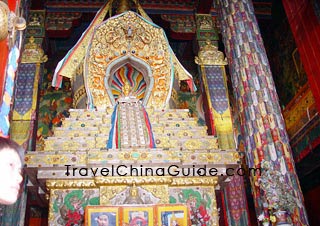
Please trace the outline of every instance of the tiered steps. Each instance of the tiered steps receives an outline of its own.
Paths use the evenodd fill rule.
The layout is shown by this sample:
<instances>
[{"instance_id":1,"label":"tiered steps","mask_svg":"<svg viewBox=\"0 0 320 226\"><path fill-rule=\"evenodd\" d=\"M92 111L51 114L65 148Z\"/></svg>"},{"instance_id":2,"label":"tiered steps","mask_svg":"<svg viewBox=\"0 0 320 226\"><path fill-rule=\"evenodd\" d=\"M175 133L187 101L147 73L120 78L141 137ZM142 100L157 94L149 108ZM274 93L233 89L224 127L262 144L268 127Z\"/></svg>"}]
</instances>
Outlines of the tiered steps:
<instances>
[{"instance_id":1,"label":"tiered steps","mask_svg":"<svg viewBox=\"0 0 320 226\"><path fill-rule=\"evenodd\" d=\"M199 126L194 118L190 118L187 110L167 110L159 111L152 109L147 109L148 114L152 129L156 147L152 148L145 146L140 139L136 146L132 145L124 146L118 149L114 148L108 149L107 146L111 124L111 116L114 109L107 109L107 111L103 111L76 109L70 109L70 117L65 119L61 127L54 130L54 136L50 137L45 140L44 150L31 153L29 152L26 157L26 163L29 169L41 167L39 172L43 173L45 177L54 177L50 173L53 169L56 170L55 177L60 171L65 170L65 165L71 165L79 167L102 167L109 166L113 164L137 165L141 164L148 165L155 167L167 167L173 163L180 166L201 165L208 165L220 167L237 164L239 156L236 150L220 150L218 146L218 141L216 137L207 135L205 126ZM136 118L129 118L123 129L129 128L133 126L139 129L140 124ZM136 138L141 135L138 130L135 135ZM122 134L122 139L125 139L126 134ZM46 169L52 170L47 172Z\"/></svg>"},{"instance_id":2,"label":"tiered steps","mask_svg":"<svg viewBox=\"0 0 320 226\"><path fill-rule=\"evenodd\" d=\"M111 127L111 118L112 112L110 108L107 112L74 109L70 109L70 117L64 120L62 127L55 128L53 137L49 137L45 141L44 151L82 151L96 149L105 149L109 138L109 134ZM206 126L198 126L196 119L188 117L188 111L183 109L177 110L155 111L148 108L148 113L151 124L155 142L157 148L183 150L200 150L219 149L216 137L207 135ZM121 136L122 148L141 148L146 149L148 141L143 128L143 117L140 111L134 109L137 108L132 106L127 109L120 106L121 126Z\"/></svg>"}]
</instances>

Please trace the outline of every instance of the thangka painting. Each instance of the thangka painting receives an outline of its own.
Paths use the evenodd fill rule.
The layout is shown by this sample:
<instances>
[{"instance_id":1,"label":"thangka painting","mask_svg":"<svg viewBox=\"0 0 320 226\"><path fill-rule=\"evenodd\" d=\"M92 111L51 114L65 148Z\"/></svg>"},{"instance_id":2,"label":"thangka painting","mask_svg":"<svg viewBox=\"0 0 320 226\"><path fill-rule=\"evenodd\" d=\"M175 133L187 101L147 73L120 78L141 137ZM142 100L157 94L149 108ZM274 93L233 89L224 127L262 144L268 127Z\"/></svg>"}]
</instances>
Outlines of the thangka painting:
<instances>
[{"instance_id":1,"label":"thangka painting","mask_svg":"<svg viewBox=\"0 0 320 226\"><path fill-rule=\"evenodd\" d=\"M268 32L264 33L265 47L269 57L270 65L280 102L283 108L289 103L301 88L307 82L307 78L300 59L299 53L296 48L295 40L290 29L290 26L287 19L283 18L279 24L275 27L274 32ZM278 4L279 7L282 7L281 4Z\"/></svg>"},{"instance_id":2,"label":"thangka painting","mask_svg":"<svg viewBox=\"0 0 320 226\"><path fill-rule=\"evenodd\" d=\"M78 226L84 225L84 221L85 207L89 205L92 206L99 205L99 189L78 190L74 190L70 189L70 190L55 189L51 191L50 199L49 216L49 225L63 226L68 225L80 225Z\"/></svg>"},{"instance_id":3,"label":"thangka painting","mask_svg":"<svg viewBox=\"0 0 320 226\"><path fill-rule=\"evenodd\" d=\"M118 226L120 225L119 220L120 222L119 211L119 207L110 206L112 207L97 206L89 206L86 208L85 217L85 226Z\"/></svg>"},{"instance_id":4,"label":"thangka painting","mask_svg":"<svg viewBox=\"0 0 320 226\"><path fill-rule=\"evenodd\" d=\"M38 118L37 141L37 150L42 150L42 139L53 135L53 131L54 127L58 127L62 125L64 118L69 116L68 110L69 110L72 104L71 91L71 84L68 79L64 79L62 83L62 87L58 89L53 88L51 85L53 73L51 72L45 72L43 76L42 81L40 88L40 93L39 114Z\"/></svg>"},{"instance_id":5,"label":"thangka painting","mask_svg":"<svg viewBox=\"0 0 320 226\"><path fill-rule=\"evenodd\" d=\"M216 208L216 204L215 193L214 188L210 187L199 187L189 188L187 189L178 187L176 188L170 188L169 192L170 196L170 203L175 204L181 203L182 204L186 204L188 208L190 220L192 225L199 226L207 226L218 225L218 216L214 213Z\"/></svg>"},{"instance_id":6,"label":"thangka painting","mask_svg":"<svg viewBox=\"0 0 320 226\"><path fill-rule=\"evenodd\" d=\"M191 225L190 223L188 207L183 204L162 204L158 205L140 205L103 206L87 206L85 209L85 222L84 226L187 226Z\"/></svg>"},{"instance_id":7,"label":"thangka painting","mask_svg":"<svg viewBox=\"0 0 320 226\"><path fill-rule=\"evenodd\" d=\"M188 216L188 208L184 205L160 205L158 206L157 207L157 211L158 225L165 226L186 226L190 225L189 219Z\"/></svg>"},{"instance_id":8,"label":"thangka painting","mask_svg":"<svg viewBox=\"0 0 320 226\"><path fill-rule=\"evenodd\" d=\"M203 99L201 94L199 93L182 92L178 92L178 108L181 109L189 109L189 110L191 117L197 117L198 119L198 123L200 126L204 126L205 124L204 112L203 105Z\"/></svg>"},{"instance_id":9,"label":"thangka painting","mask_svg":"<svg viewBox=\"0 0 320 226\"><path fill-rule=\"evenodd\" d=\"M153 206L149 206L145 205L143 206L124 206L123 209L123 225L143 225L150 226L154 225L155 219L154 210Z\"/></svg>"}]
</instances>

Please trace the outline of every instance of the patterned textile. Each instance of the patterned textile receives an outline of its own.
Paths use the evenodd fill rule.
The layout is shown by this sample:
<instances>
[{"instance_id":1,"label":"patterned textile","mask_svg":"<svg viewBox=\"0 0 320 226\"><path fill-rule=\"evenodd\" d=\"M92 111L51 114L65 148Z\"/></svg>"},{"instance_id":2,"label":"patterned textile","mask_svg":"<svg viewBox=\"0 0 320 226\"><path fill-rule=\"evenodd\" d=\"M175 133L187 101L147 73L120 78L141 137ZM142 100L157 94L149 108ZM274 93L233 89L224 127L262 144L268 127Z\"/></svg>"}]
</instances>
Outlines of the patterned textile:
<instances>
[{"instance_id":1,"label":"patterned textile","mask_svg":"<svg viewBox=\"0 0 320 226\"><path fill-rule=\"evenodd\" d=\"M17 86L15 96L15 104L14 108L20 115L24 115L25 114L30 110L32 106L33 96L34 81L36 69L36 64L20 64L18 70L17 82Z\"/></svg>"},{"instance_id":2,"label":"patterned textile","mask_svg":"<svg viewBox=\"0 0 320 226\"><path fill-rule=\"evenodd\" d=\"M117 131L117 121L118 111L118 107L119 106L115 105L114 110L111 117L111 129L109 133L109 137L108 141L107 146L108 149L115 148L119 147L118 146L117 139L118 141L117 136L118 132Z\"/></svg>"},{"instance_id":3,"label":"patterned textile","mask_svg":"<svg viewBox=\"0 0 320 226\"><path fill-rule=\"evenodd\" d=\"M147 113L145 109L140 102L120 102L115 106L114 111L111 117L111 129L109 133L109 139L107 145L107 149L116 148L146 147L155 148L154 136L153 136L151 124Z\"/></svg>"},{"instance_id":4,"label":"patterned textile","mask_svg":"<svg viewBox=\"0 0 320 226\"><path fill-rule=\"evenodd\" d=\"M62 87L62 75L70 78L74 76L79 66L83 61L85 54L86 47L88 44L92 33L96 25L100 24L103 20L108 11L110 6L110 2L106 2L98 12L97 12L95 17L87 29L82 35L74 47L68 51L67 55L59 62L55 70L52 82L52 86L57 87Z\"/></svg>"},{"instance_id":5,"label":"patterned textile","mask_svg":"<svg viewBox=\"0 0 320 226\"><path fill-rule=\"evenodd\" d=\"M155 142L153 134L151 125L149 117L147 111L142 106L143 116L146 123L146 127L149 140L148 147L152 148L156 148Z\"/></svg>"},{"instance_id":6,"label":"patterned textile","mask_svg":"<svg viewBox=\"0 0 320 226\"><path fill-rule=\"evenodd\" d=\"M225 112L228 108L229 105L228 100L227 92L224 79L223 72L220 67L214 66L206 66L205 69L206 77L210 94L210 96L213 108L219 113L221 114Z\"/></svg>"},{"instance_id":7,"label":"patterned textile","mask_svg":"<svg viewBox=\"0 0 320 226\"><path fill-rule=\"evenodd\" d=\"M24 147L27 151L31 151L32 147L32 145L29 145L29 142L31 142L30 138L32 137L33 131L33 125L34 121L28 120L14 120L11 122L10 131L10 138L16 142L20 145Z\"/></svg>"},{"instance_id":8,"label":"patterned textile","mask_svg":"<svg viewBox=\"0 0 320 226\"><path fill-rule=\"evenodd\" d=\"M227 185L228 186L224 189L224 193L226 198L225 202L226 204L228 221L228 225L244 225L249 226L251 225L249 221L248 222L249 219L247 211L247 205L245 189L243 178L244 177L238 176L240 175L235 175Z\"/></svg>"},{"instance_id":9,"label":"patterned textile","mask_svg":"<svg viewBox=\"0 0 320 226\"><path fill-rule=\"evenodd\" d=\"M10 107L11 101L13 94L15 75L16 69L17 71L18 64L17 59L18 61L20 53L18 49L15 45L10 52L9 55L8 60L7 73L6 78L5 87L2 104L0 107L0 136L7 137L8 137L9 133L9 129L10 125L8 116L10 111Z\"/></svg>"}]
</instances>

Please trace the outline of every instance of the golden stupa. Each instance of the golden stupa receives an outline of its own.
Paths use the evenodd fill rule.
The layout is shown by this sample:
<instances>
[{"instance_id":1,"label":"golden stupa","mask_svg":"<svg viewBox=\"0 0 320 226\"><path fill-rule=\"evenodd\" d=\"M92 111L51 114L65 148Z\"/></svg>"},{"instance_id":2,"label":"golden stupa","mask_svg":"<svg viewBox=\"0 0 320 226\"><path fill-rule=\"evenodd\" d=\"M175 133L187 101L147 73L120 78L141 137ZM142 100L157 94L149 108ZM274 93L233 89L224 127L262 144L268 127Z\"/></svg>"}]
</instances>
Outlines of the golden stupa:
<instances>
[{"instance_id":1,"label":"golden stupa","mask_svg":"<svg viewBox=\"0 0 320 226\"><path fill-rule=\"evenodd\" d=\"M193 214L193 208L203 205L206 211L209 226L218 225L218 213L214 192L225 179L225 170L229 167L237 167L239 157L236 150L221 150L216 137L207 135L207 127L197 125L197 120L189 116L188 109L175 109L175 95L180 80L192 80L192 76L182 67L169 45L163 29L152 22L147 16L139 4L135 1L137 12L130 11L127 1L121 1L117 15L104 19L111 10L113 1L108 1L99 11L91 24L77 43L59 64L56 69L54 85L58 85L62 76L69 77L73 82L74 98L73 102L74 108L70 110L70 117L64 120L62 127L56 128L53 136L46 139L43 151L27 153L26 161L29 178L29 189L34 189L45 202L49 202L49 225L66 225L72 214L80 213L83 224L84 207L89 205L104 206L118 206L130 204L140 205L178 203L187 205ZM135 195L131 198L133 190Z\"/></svg>"}]
</instances>

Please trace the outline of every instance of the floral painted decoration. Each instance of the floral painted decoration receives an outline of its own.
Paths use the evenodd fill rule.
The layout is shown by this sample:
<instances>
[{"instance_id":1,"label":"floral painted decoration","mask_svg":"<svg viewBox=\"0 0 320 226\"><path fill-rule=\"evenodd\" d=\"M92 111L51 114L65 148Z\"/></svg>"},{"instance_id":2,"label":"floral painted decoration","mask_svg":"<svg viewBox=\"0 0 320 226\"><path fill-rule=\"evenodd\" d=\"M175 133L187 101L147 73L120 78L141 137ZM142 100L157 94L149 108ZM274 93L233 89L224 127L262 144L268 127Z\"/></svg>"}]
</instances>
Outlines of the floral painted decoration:
<instances>
[{"instance_id":1,"label":"floral painted decoration","mask_svg":"<svg viewBox=\"0 0 320 226\"><path fill-rule=\"evenodd\" d=\"M271 161L262 160L261 165L263 170L259 179L259 185L261 190L265 193L266 201L265 206L267 206L269 210L273 210L274 212L279 211L288 211L289 213L293 213L298 204L297 205L297 200L293 194L293 190L289 183L285 180L285 176L279 171L274 169Z\"/></svg>"},{"instance_id":2,"label":"floral painted decoration","mask_svg":"<svg viewBox=\"0 0 320 226\"><path fill-rule=\"evenodd\" d=\"M270 222L274 223L276 222L276 217L273 215L267 216L266 217L264 213L263 213L259 215L258 218L259 221L265 223L263 222L268 222L272 221Z\"/></svg>"}]
</instances>

